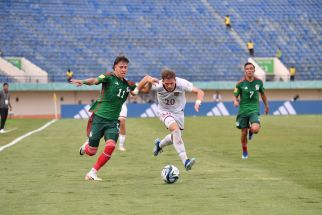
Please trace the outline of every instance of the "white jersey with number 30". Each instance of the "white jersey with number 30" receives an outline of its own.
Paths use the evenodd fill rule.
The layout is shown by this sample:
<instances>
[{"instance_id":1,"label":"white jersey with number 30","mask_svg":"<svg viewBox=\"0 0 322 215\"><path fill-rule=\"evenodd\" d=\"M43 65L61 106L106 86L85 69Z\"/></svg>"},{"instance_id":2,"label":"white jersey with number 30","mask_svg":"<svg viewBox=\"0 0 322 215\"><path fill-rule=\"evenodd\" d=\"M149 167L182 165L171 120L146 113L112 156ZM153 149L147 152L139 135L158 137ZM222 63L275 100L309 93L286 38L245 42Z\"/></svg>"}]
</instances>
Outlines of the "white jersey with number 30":
<instances>
[{"instance_id":1,"label":"white jersey with number 30","mask_svg":"<svg viewBox=\"0 0 322 215\"><path fill-rule=\"evenodd\" d=\"M160 80L158 84L152 86L152 90L155 90L157 94L159 112L163 112L166 111L174 113L182 112L185 106L186 102L185 92L191 92L193 88L193 84L190 82L184 79L176 77L176 86L174 90L170 92L168 91L163 87L162 80Z\"/></svg>"}]
</instances>

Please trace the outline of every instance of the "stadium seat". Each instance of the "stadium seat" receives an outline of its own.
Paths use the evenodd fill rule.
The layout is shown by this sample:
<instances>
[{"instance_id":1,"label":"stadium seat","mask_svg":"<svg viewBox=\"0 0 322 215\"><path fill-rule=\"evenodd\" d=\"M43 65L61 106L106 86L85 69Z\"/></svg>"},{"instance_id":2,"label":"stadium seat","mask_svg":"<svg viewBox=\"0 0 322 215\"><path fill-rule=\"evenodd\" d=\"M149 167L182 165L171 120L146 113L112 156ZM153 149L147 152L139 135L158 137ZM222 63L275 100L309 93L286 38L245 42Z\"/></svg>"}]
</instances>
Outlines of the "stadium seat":
<instances>
[{"instance_id":1,"label":"stadium seat","mask_svg":"<svg viewBox=\"0 0 322 215\"><path fill-rule=\"evenodd\" d=\"M283 53L282 60L286 66L295 65L298 72L296 80L311 80L322 79L321 62L321 40L322 18L320 2L316 0L306 1L295 0L291 1L260 1L256 0L242 1L222 1L208 0L208 5L201 1L169 1L165 4L161 2L140 0L136 1L126 0L121 2L97 0L90 1L84 0L80 1L76 0L64 1L56 0L44 1L28 0L26 1L7 1L0 4L1 8L0 12L2 19L0 26L2 33L0 37L0 48L6 56L18 56L25 57L45 70L54 78L50 80L64 80L66 70L69 68L74 71L76 78L94 76L111 69L114 58L121 53L127 55L131 61L128 78L137 81L145 74L152 74L158 76L161 69L165 67L169 67L177 71L178 75L196 81L238 81L242 75L241 67L247 60L246 42L251 38L255 44L255 55L259 57L273 57L279 46ZM223 18L227 13L231 16L233 30L241 40L242 44L226 28L223 23Z\"/></svg>"}]
</instances>

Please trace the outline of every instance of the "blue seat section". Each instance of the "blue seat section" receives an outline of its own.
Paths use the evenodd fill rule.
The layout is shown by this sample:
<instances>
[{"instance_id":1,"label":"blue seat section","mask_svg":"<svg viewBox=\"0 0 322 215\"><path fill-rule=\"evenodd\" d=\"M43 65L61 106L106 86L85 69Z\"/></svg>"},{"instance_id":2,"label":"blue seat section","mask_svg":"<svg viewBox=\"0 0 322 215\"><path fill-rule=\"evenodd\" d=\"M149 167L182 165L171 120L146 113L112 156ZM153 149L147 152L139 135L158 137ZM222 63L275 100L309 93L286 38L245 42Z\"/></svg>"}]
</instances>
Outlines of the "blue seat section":
<instances>
[{"instance_id":1,"label":"blue seat section","mask_svg":"<svg viewBox=\"0 0 322 215\"><path fill-rule=\"evenodd\" d=\"M303 80L322 79L322 51L321 47L322 43L322 5L320 0L310 0L306 1L294 0L279 0L261 1L257 0L237 1L221 1L209 0L211 6L222 16L230 14L233 28L240 36L246 42L251 39L255 43L255 56L262 57L275 56L277 49L281 47L282 53L282 61L288 68L295 64L298 73L295 78Z\"/></svg>"},{"instance_id":2,"label":"blue seat section","mask_svg":"<svg viewBox=\"0 0 322 215\"><path fill-rule=\"evenodd\" d=\"M321 52L321 23L322 18L320 1L281 0L263 1L254 0L240 1L196 1L170 0L158 1L136 0L111 1L101 0L71 0L67 1L55 0L40 1L36 0L26 0L22 1L0 1L0 8L1 21L0 26L0 48L6 56L24 56L48 72L52 81L65 81L65 73L69 67L78 79L91 77L112 69L113 60L117 55L124 54L130 59L129 79L137 81L146 74L159 76L162 68L167 67L174 69L178 75L192 81L238 81L242 75L242 66L247 60L248 54L245 48L248 39L252 39L255 43L255 55L263 57L274 56L277 48L281 47L283 54L283 61L287 66L296 65L298 73L298 79L322 79ZM241 46L232 33L226 30L222 20L227 13L231 15L233 28L242 40L245 46Z\"/></svg>"}]
</instances>

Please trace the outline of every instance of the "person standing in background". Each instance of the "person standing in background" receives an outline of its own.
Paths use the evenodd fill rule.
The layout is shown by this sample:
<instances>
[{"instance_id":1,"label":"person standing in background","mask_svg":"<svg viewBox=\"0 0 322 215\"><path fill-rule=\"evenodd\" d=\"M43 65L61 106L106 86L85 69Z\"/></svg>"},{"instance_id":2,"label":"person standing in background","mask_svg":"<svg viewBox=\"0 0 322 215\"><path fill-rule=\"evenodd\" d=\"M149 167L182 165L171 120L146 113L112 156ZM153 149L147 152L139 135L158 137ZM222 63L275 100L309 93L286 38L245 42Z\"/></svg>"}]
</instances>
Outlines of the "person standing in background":
<instances>
[{"instance_id":1,"label":"person standing in background","mask_svg":"<svg viewBox=\"0 0 322 215\"><path fill-rule=\"evenodd\" d=\"M290 80L293 81L295 80L296 69L294 65L292 65L289 70L290 74Z\"/></svg>"},{"instance_id":2,"label":"person standing in background","mask_svg":"<svg viewBox=\"0 0 322 215\"><path fill-rule=\"evenodd\" d=\"M70 83L73 78L73 73L69 68L67 72L66 71L67 81Z\"/></svg>"},{"instance_id":3,"label":"person standing in background","mask_svg":"<svg viewBox=\"0 0 322 215\"><path fill-rule=\"evenodd\" d=\"M254 42L253 44L252 40L249 40L247 44L247 48L249 52L249 55L253 57L254 57Z\"/></svg>"},{"instance_id":4,"label":"person standing in background","mask_svg":"<svg viewBox=\"0 0 322 215\"><path fill-rule=\"evenodd\" d=\"M6 119L7 121L8 113L9 109L12 110L12 108L10 102L9 85L8 83L4 83L3 86L3 91L0 92L0 108L1 120L0 129L0 133L5 133L4 126L5 128Z\"/></svg>"},{"instance_id":5,"label":"person standing in background","mask_svg":"<svg viewBox=\"0 0 322 215\"><path fill-rule=\"evenodd\" d=\"M221 102L221 98L222 99L220 92L219 94L219 90L218 92L217 90L215 94L213 94L213 100L216 102Z\"/></svg>"},{"instance_id":6,"label":"person standing in background","mask_svg":"<svg viewBox=\"0 0 322 215\"><path fill-rule=\"evenodd\" d=\"M231 30L231 23L230 16L228 15L226 15L225 20L225 24L227 29L230 30Z\"/></svg>"},{"instance_id":7,"label":"person standing in background","mask_svg":"<svg viewBox=\"0 0 322 215\"><path fill-rule=\"evenodd\" d=\"M276 53L276 58L280 59L281 60L282 55L282 51L279 47Z\"/></svg>"}]
</instances>

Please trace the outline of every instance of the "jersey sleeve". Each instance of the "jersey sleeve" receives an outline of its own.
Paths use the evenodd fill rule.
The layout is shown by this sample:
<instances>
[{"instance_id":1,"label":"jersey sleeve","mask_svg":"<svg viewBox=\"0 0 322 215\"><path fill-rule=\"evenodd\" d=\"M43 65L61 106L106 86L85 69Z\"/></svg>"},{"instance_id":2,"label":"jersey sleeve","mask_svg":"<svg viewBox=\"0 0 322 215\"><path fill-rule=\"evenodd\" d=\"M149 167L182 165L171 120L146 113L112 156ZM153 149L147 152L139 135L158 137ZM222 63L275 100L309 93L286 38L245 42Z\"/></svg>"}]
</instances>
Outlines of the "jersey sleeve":
<instances>
[{"instance_id":1,"label":"jersey sleeve","mask_svg":"<svg viewBox=\"0 0 322 215\"><path fill-rule=\"evenodd\" d=\"M161 90L159 89L163 87L162 82L162 80L161 80L156 84L152 84L151 89L152 91L156 91Z\"/></svg>"},{"instance_id":2,"label":"jersey sleeve","mask_svg":"<svg viewBox=\"0 0 322 215\"><path fill-rule=\"evenodd\" d=\"M128 81L128 84L131 91L136 90L134 89L138 86L137 85L136 83L132 81Z\"/></svg>"},{"instance_id":3,"label":"jersey sleeve","mask_svg":"<svg viewBox=\"0 0 322 215\"><path fill-rule=\"evenodd\" d=\"M190 92L191 92L193 88L193 84L190 82L184 79L178 79L178 81L180 84L183 90Z\"/></svg>"},{"instance_id":4,"label":"jersey sleeve","mask_svg":"<svg viewBox=\"0 0 322 215\"><path fill-rule=\"evenodd\" d=\"M152 84L151 89L153 91L155 91L157 87L157 85L156 84Z\"/></svg>"},{"instance_id":5,"label":"jersey sleeve","mask_svg":"<svg viewBox=\"0 0 322 215\"><path fill-rule=\"evenodd\" d=\"M101 74L101 75L97 77L98 83L98 84L102 83L105 83L109 82L111 78L111 74L108 72L104 74Z\"/></svg>"},{"instance_id":6,"label":"jersey sleeve","mask_svg":"<svg viewBox=\"0 0 322 215\"><path fill-rule=\"evenodd\" d=\"M233 92L234 96L236 96L236 97L240 95L240 84L236 84L236 85Z\"/></svg>"}]
</instances>

